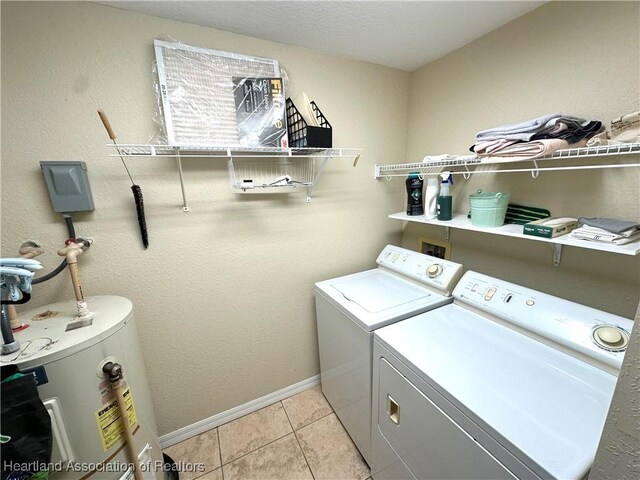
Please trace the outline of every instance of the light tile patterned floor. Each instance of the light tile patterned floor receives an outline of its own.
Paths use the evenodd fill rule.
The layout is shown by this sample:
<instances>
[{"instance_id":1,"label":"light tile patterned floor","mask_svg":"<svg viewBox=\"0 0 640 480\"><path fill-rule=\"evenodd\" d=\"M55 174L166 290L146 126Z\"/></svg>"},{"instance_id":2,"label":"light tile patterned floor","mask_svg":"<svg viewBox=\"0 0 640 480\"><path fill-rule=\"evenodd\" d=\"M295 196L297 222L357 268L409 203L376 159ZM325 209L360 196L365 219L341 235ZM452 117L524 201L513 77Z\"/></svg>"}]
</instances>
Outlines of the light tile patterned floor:
<instances>
[{"instance_id":1,"label":"light tile patterned floor","mask_svg":"<svg viewBox=\"0 0 640 480\"><path fill-rule=\"evenodd\" d=\"M180 480L303 480L366 480L371 472L321 392L320 387L314 387L305 391L168 448L164 451L177 462L204 463L204 471L180 473Z\"/></svg>"}]
</instances>

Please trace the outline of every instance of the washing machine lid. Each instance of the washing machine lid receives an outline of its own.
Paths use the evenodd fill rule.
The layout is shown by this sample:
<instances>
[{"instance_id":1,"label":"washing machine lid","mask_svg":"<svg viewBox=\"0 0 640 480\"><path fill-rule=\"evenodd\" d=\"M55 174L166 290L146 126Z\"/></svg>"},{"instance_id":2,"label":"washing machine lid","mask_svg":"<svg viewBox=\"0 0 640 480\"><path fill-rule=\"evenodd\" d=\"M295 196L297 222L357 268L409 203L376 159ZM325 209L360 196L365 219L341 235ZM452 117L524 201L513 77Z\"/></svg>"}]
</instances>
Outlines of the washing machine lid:
<instances>
[{"instance_id":1,"label":"washing machine lid","mask_svg":"<svg viewBox=\"0 0 640 480\"><path fill-rule=\"evenodd\" d=\"M399 356L418 376L435 388L452 404L532 470L543 477L566 478L585 478L593 462L616 382L616 376L456 305L452 304L378 330L375 339Z\"/></svg>"},{"instance_id":2,"label":"washing machine lid","mask_svg":"<svg viewBox=\"0 0 640 480\"><path fill-rule=\"evenodd\" d=\"M361 326L369 332L400 319L452 302L452 297L447 297L414 284L394 274L378 269L366 271L322 282L316 283L316 291L322 293Z\"/></svg>"}]
</instances>

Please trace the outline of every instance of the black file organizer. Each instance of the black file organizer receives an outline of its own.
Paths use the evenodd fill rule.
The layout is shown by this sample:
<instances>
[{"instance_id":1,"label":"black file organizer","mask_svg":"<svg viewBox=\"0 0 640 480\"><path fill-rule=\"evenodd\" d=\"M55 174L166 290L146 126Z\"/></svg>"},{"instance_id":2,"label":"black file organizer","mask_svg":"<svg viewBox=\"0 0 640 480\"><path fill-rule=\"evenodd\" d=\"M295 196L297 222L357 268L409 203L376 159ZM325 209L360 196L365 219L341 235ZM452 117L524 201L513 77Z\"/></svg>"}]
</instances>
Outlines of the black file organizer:
<instances>
[{"instance_id":1,"label":"black file organizer","mask_svg":"<svg viewBox=\"0 0 640 480\"><path fill-rule=\"evenodd\" d=\"M310 102L311 106L320 125L321 126L309 126L300 113L291 99L287 97L286 102L286 106L289 146L291 148L332 148L332 127L326 118L319 109L314 101Z\"/></svg>"}]
</instances>

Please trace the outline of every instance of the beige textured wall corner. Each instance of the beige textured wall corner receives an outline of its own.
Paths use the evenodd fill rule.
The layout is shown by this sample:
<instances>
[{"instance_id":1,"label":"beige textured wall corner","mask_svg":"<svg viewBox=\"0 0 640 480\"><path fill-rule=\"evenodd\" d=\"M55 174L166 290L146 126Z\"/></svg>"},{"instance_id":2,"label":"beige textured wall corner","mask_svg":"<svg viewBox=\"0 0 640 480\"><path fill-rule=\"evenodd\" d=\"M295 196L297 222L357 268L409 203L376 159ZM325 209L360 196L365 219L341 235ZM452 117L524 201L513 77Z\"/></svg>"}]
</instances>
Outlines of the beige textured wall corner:
<instances>
[{"instance_id":1,"label":"beige textured wall corner","mask_svg":"<svg viewBox=\"0 0 640 480\"><path fill-rule=\"evenodd\" d=\"M47 271L60 261L54 252L66 237L62 219L52 212L38 164L39 160L86 160L96 206L94 213L75 216L77 234L95 238L94 247L79 261L85 294L119 294L133 299L161 435L318 374L319 370L313 297L313 282L375 266L374 259L386 243L399 243L401 225L384 217L389 204L402 197L402 185L372 181L373 165L405 159L409 81L408 73L251 38L86 3L2 3L2 256L12 256L26 238L39 240L49 251L42 259ZM316 99L334 127L334 145L365 149L357 168L344 158L330 161L310 205L301 194L239 197L230 190L226 161L205 159L185 161L186 186L192 213L180 212L180 189L174 162L161 159L132 159L127 163L144 193L151 247L142 251L129 182L119 160L108 158L107 136L96 114L97 107L106 110L121 143L146 143L154 128L152 121L155 101L152 75L153 39L167 35L184 43L278 59L289 73L291 95L303 90ZM66 273L36 289L30 307L74 296Z\"/></svg>"},{"instance_id":2,"label":"beige textured wall corner","mask_svg":"<svg viewBox=\"0 0 640 480\"><path fill-rule=\"evenodd\" d=\"M478 130L531 118L556 111L608 121L640 108L640 4L636 2L551 2L490 33L474 42L412 73L408 161L418 161L426 154L467 153ZM635 314L640 288L640 258L565 247L560 267L554 269L550 247L544 243L456 230L451 230L452 260L462 263L465 267L630 318ZM542 173L536 181L527 173L475 175L467 182L458 175L453 189L454 209L461 213L468 209L466 196L476 190L512 192L512 202L549 208L553 215L614 217L640 221L640 169ZM419 237L443 238L443 229L411 223L404 228L403 245L416 249ZM402 209L400 201L395 211Z\"/></svg>"},{"instance_id":3,"label":"beige textured wall corner","mask_svg":"<svg viewBox=\"0 0 640 480\"><path fill-rule=\"evenodd\" d=\"M609 411L594 463L589 476L589 480L612 480L638 478L640 474L640 304L639 302L634 326Z\"/></svg>"}]
</instances>

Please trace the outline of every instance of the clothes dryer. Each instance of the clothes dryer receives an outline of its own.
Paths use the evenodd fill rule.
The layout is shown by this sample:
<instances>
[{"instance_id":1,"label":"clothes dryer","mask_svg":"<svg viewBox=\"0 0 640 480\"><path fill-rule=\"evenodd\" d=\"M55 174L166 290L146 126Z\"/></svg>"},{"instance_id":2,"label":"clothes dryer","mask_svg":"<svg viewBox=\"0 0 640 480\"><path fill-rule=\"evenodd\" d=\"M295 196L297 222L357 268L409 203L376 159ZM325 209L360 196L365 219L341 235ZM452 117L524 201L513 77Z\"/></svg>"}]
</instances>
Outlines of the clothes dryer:
<instances>
[{"instance_id":1,"label":"clothes dryer","mask_svg":"<svg viewBox=\"0 0 640 480\"><path fill-rule=\"evenodd\" d=\"M453 303L376 331L374 345L374 380L372 434L372 475L375 480L400 479L583 479L587 477L595 456L633 323L627 319L477 273L468 271L455 288Z\"/></svg>"},{"instance_id":2,"label":"clothes dryer","mask_svg":"<svg viewBox=\"0 0 640 480\"><path fill-rule=\"evenodd\" d=\"M317 283L315 287L316 306L321 372L322 391L367 463L370 458L373 332L379 328L450 303L453 288L462 274L462 265L388 244L377 258L378 268Z\"/></svg>"}]
</instances>

